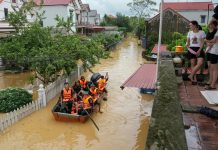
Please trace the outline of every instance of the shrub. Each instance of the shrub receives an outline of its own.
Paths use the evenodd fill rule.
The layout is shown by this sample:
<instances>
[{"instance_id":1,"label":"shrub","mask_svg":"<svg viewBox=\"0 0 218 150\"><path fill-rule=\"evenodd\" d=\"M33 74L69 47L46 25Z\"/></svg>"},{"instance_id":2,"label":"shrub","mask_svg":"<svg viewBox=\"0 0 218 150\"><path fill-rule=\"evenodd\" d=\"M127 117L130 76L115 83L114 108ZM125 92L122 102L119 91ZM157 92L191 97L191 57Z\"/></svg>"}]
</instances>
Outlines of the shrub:
<instances>
[{"instance_id":1,"label":"shrub","mask_svg":"<svg viewBox=\"0 0 218 150\"><path fill-rule=\"evenodd\" d=\"M22 106L23 106L28 103L32 101L32 95L25 90L24 89L16 88L7 88L9 89L1 90L0 93L0 112L6 113L14 110L21 107Z\"/></svg>"}]
</instances>

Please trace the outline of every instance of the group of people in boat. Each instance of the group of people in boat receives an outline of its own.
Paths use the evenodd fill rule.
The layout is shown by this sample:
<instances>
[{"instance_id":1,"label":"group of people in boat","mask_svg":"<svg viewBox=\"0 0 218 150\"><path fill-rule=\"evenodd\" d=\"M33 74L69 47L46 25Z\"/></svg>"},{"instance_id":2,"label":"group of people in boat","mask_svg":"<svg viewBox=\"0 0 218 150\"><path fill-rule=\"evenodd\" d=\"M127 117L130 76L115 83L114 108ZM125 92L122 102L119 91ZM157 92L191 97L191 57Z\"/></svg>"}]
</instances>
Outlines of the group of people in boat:
<instances>
[{"instance_id":1,"label":"group of people in boat","mask_svg":"<svg viewBox=\"0 0 218 150\"><path fill-rule=\"evenodd\" d=\"M89 113L93 108L95 104L101 105L98 102L98 97L104 93L107 93L106 85L108 80L108 76L106 73L106 76L100 76L100 78L95 82L91 81L87 81L84 76L81 76L80 80L76 81L72 87L71 88L68 82L65 82L64 84L65 86L61 92L60 101L60 112L65 113L72 114L85 115L87 110Z\"/></svg>"},{"instance_id":2,"label":"group of people in boat","mask_svg":"<svg viewBox=\"0 0 218 150\"><path fill-rule=\"evenodd\" d=\"M197 81L196 74L201 68L204 63L205 57L206 59L208 64L209 74L209 79L205 84L205 89L207 90L211 90L216 89L216 84L218 76L218 30L217 32L218 24L218 14L214 14L208 25L208 32L206 35L201 26L199 25L197 21L191 21L189 25L190 27L190 31L188 32L187 39L187 45L188 51L187 55L190 60L191 64L192 71L189 77L193 85L197 84ZM206 47L207 47L205 51L203 50L206 42Z\"/></svg>"}]
</instances>

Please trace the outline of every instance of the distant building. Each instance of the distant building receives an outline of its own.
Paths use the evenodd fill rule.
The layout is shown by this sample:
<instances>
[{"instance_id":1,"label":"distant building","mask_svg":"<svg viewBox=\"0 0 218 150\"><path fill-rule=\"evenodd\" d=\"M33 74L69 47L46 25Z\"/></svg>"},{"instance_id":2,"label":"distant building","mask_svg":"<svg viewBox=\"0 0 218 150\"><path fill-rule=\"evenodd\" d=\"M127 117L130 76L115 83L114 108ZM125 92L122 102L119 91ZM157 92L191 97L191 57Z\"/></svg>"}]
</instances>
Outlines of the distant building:
<instances>
[{"instance_id":1,"label":"distant building","mask_svg":"<svg viewBox=\"0 0 218 150\"><path fill-rule=\"evenodd\" d=\"M190 21L174 10L170 8L168 8L163 11L163 17L162 36L162 43L167 44L165 43L169 43L172 39L172 34L175 32L177 32L185 34L189 31L189 23ZM160 13L152 18L147 22L146 23L146 48L153 48L153 47L158 41L159 27L160 17Z\"/></svg>"},{"instance_id":2,"label":"distant building","mask_svg":"<svg viewBox=\"0 0 218 150\"><path fill-rule=\"evenodd\" d=\"M191 21L192 20L197 20L200 25L204 25L208 23L206 22L211 19L213 14L214 5L213 5L212 1L208 2L164 2L163 5L163 10L170 8L174 10L180 14L184 17Z\"/></svg>"},{"instance_id":3,"label":"distant building","mask_svg":"<svg viewBox=\"0 0 218 150\"><path fill-rule=\"evenodd\" d=\"M82 4L81 9L81 23L80 21L77 25L77 32L83 34L90 34L98 32L101 32L105 30L104 27L99 26L100 22L100 14L97 13L97 10L91 10L89 4Z\"/></svg>"},{"instance_id":4,"label":"distant building","mask_svg":"<svg viewBox=\"0 0 218 150\"><path fill-rule=\"evenodd\" d=\"M97 10L91 10L89 6L89 4L83 4L83 7L81 11L82 20L81 25L99 25L100 23L100 14L97 13Z\"/></svg>"}]
</instances>

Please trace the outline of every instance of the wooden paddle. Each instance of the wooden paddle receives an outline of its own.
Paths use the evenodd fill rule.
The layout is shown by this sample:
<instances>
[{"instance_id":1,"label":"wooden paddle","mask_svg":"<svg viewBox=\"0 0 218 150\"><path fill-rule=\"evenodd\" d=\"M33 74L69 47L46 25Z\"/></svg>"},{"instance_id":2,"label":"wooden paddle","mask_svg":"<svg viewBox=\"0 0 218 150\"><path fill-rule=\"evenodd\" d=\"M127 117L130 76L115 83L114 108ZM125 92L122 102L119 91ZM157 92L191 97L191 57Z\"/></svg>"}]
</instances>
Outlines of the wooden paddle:
<instances>
[{"instance_id":1,"label":"wooden paddle","mask_svg":"<svg viewBox=\"0 0 218 150\"><path fill-rule=\"evenodd\" d=\"M99 132L99 127L97 125L90 115L86 109L83 110L87 113L87 114L97 129Z\"/></svg>"}]
</instances>

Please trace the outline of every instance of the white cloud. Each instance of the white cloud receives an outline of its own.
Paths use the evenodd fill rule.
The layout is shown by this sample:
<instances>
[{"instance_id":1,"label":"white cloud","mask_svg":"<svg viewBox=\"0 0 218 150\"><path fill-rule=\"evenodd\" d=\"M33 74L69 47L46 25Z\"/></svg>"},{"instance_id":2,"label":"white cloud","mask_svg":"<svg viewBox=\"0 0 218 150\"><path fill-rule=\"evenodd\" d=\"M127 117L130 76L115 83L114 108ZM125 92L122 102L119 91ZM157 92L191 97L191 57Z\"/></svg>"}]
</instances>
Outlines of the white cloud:
<instances>
[{"instance_id":1,"label":"white cloud","mask_svg":"<svg viewBox=\"0 0 218 150\"><path fill-rule=\"evenodd\" d=\"M131 15L132 13L130 11L128 5L127 7L127 3L133 1L131 0L82 0L83 3L87 3L89 4L91 9L96 9L101 15L102 18L104 14L109 14L116 15L117 12L121 12L123 14L127 15ZM212 0L163 0L166 2L186 2L197 1L201 2L210 1ZM158 9L161 0L155 0L157 4L156 8ZM218 3L218 0L213 0L214 3Z\"/></svg>"}]
</instances>

